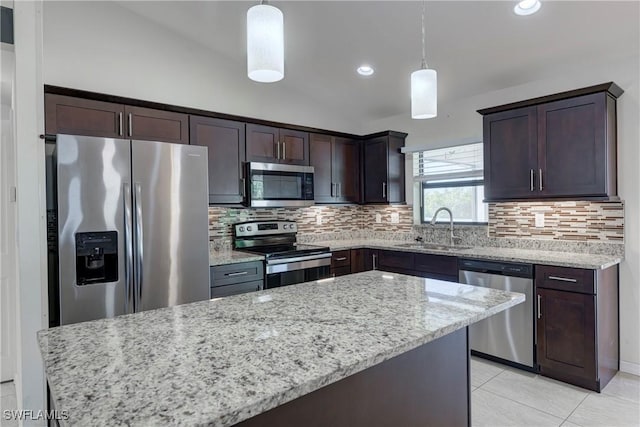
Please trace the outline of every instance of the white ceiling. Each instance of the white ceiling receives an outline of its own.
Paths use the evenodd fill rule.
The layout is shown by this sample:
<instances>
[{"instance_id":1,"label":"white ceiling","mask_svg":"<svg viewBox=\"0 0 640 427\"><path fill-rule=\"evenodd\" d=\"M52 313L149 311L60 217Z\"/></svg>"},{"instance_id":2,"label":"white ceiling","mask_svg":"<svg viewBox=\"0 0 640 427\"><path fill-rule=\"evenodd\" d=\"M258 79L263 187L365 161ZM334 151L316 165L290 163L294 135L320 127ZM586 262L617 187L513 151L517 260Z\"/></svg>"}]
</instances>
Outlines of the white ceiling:
<instances>
[{"instance_id":1,"label":"white ceiling","mask_svg":"<svg viewBox=\"0 0 640 427\"><path fill-rule=\"evenodd\" d=\"M550 77L557 70L568 69L572 65L611 60L638 54L640 49L640 1L545 1L537 14L523 18L512 13L514 1L428 1L426 7L427 63L438 71L439 104ZM285 18L285 79L275 84L289 87L315 101L364 120L374 120L409 113L409 74L421 66L420 17L422 3L413 1L273 1L269 3L283 10ZM246 73L246 10L257 2L120 1L122 6L237 63L239 73ZM355 73L355 68L363 62L371 63L377 71L372 77L362 78Z\"/></svg>"}]
</instances>

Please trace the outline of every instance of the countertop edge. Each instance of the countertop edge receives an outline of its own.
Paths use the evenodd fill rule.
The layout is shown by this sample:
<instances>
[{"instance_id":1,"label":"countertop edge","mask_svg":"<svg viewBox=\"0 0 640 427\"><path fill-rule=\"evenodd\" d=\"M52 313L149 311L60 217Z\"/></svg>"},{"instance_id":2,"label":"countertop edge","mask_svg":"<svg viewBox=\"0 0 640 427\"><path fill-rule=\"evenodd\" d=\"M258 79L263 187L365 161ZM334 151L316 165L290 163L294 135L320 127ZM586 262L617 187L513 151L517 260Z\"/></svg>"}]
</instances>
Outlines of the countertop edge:
<instances>
[{"instance_id":1,"label":"countertop edge","mask_svg":"<svg viewBox=\"0 0 640 427\"><path fill-rule=\"evenodd\" d=\"M392 244L381 244L376 242L366 243L359 242L351 244L346 241L335 240L337 241L331 241L313 242L329 246L332 251L355 249L367 249L390 250L402 252L439 255L452 256L473 259L490 260L510 262L522 262L534 264L597 270L604 269L620 264L624 259L624 257L609 255L591 254L571 253L571 254L587 256L599 256L608 258L606 262L596 263L585 261L584 262L568 260L537 260L527 257L517 256L517 252L514 256L492 255L478 253L474 251L479 249L484 250L491 249L487 247L481 247L469 249L451 250L424 249L418 248L407 248ZM536 251L531 249L509 248L494 248L497 249L511 249L515 251L523 250ZM548 253L552 251L539 251L544 253ZM408 243L403 241L400 244Z\"/></svg>"}]
</instances>

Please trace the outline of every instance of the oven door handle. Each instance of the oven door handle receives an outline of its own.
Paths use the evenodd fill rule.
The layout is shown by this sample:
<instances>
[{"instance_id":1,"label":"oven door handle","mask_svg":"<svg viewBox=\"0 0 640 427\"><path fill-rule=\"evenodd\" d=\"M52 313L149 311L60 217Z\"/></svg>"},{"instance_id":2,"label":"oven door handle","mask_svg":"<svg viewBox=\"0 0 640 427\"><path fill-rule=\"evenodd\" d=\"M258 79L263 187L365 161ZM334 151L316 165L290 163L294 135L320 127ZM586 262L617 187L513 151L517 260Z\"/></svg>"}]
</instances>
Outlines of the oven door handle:
<instances>
[{"instance_id":1,"label":"oven door handle","mask_svg":"<svg viewBox=\"0 0 640 427\"><path fill-rule=\"evenodd\" d=\"M272 260L267 260L267 265L274 265L291 263L303 261L320 259L327 258L331 258L331 253L317 254L297 257L287 258Z\"/></svg>"},{"instance_id":2,"label":"oven door handle","mask_svg":"<svg viewBox=\"0 0 640 427\"><path fill-rule=\"evenodd\" d=\"M330 258L314 258L305 261L291 262L272 265L267 265L265 271L266 275L268 276L272 274L283 273L324 267L329 268L331 264Z\"/></svg>"}]
</instances>

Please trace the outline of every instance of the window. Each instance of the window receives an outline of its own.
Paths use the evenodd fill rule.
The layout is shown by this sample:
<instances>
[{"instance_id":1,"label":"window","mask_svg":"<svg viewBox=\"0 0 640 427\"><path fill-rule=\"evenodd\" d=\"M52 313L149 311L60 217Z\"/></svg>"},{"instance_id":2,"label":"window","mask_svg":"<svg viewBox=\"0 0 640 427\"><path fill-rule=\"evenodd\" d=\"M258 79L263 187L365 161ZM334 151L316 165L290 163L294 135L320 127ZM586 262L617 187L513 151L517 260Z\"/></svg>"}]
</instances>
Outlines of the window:
<instances>
[{"instance_id":1,"label":"window","mask_svg":"<svg viewBox=\"0 0 640 427\"><path fill-rule=\"evenodd\" d=\"M436 210L441 207L446 207L452 210L455 222L466 223L487 223L487 204L483 203L484 195L483 168L483 144L479 142L460 146L417 152L413 153L414 170L413 175L419 204L413 203L420 207L419 218L422 223L430 222ZM449 220L446 214L438 217L438 222L445 222Z\"/></svg>"}]
</instances>

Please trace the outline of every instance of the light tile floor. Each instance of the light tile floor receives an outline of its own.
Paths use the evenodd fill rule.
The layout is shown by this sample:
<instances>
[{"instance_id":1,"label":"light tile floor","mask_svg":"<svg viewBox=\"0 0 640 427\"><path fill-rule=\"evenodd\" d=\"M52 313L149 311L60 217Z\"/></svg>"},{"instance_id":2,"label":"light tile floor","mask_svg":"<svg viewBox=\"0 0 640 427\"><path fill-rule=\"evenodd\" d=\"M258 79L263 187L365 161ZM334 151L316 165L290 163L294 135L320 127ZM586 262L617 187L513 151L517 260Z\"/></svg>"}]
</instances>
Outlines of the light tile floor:
<instances>
[{"instance_id":1,"label":"light tile floor","mask_svg":"<svg viewBox=\"0 0 640 427\"><path fill-rule=\"evenodd\" d=\"M505 427L509 426L526 427L560 426L565 427L636 427L640 426L640 377L624 373L618 373L600 394L534 374L491 362L480 358L472 357L471 362L472 406L472 423L474 427Z\"/></svg>"},{"instance_id":2,"label":"light tile floor","mask_svg":"<svg viewBox=\"0 0 640 427\"><path fill-rule=\"evenodd\" d=\"M547 426L578 427L640 427L640 377L619 372L600 394L537 375L474 357L471 360L472 411L472 423L474 427L543 427ZM1 384L1 409L17 409L15 386L10 382ZM16 421L8 421L0 416L0 426L5 427L13 427L18 425Z\"/></svg>"}]
</instances>

